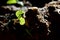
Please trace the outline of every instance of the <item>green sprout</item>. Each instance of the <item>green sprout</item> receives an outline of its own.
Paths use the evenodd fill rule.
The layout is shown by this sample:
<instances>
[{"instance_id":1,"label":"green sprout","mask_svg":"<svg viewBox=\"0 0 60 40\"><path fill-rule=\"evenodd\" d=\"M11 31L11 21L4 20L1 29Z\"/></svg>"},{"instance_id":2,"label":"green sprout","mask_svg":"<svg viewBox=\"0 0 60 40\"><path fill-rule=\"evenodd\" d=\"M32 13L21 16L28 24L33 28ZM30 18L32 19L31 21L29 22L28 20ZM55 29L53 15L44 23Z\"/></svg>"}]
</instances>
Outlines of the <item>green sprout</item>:
<instances>
[{"instance_id":1,"label":"green sprout","mask_svg":"<svg viewBox=\"0 0 60 40\"><path fill-rule=\"evenodd\" d=\"M24 14L24 11L23 10L19 10L17 11L16 12L16 16L18 17L22 17L22 14Z\"/></svg>"},{"instance_id":2,"label":"green sprout","mask_svg":"<svg viewBox=\"0 0 60 40\"><path fill-rule=\"evenodd\" d=\"M21 24L19 25L24 25L25 24L25 20L22 16L19 21L21 21L19 23Z\"/></svg>"},{"instance_id":3,"label":"green sprout","mask_svg":"<svg viewBox=\"0 0 60 40\"><path fill-rule=\"evenodd\" d=\"M22 14L24 14L24 11L22 10L18 10L16 13L16 15L19 21L20 25L24 25L25 23L25 19L24 19Z\"/></svg>"},{"instance_id":4,"label":"green sprout","mask_svg":"<svg viewBox=\"0 0 60 40\"><path fill-rule=\"evenodd\" d=\"M8 4L13 4L17 3L17 0L8 0L7 3Z\"/></svg>"}]
</instances>

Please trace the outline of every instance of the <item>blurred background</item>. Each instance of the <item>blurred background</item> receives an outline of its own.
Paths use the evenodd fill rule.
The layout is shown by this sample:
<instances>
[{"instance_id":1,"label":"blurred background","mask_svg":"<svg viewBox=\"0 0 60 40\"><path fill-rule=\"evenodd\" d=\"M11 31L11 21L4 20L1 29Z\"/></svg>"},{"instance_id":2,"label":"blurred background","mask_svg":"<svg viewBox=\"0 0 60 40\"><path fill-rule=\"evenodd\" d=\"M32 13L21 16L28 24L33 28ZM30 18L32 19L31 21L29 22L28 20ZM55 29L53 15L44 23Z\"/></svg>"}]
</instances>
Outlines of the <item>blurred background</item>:
<instances>
[{"instance_id":1,"label":"blurred background","mask_svg":"<svg viewBox=\"0 0 60 40\"><path fill-rule=\"evenodd\" d=\"M60 0L0 0L0 40L60 40Z\"/></svg>"}]
</instances>

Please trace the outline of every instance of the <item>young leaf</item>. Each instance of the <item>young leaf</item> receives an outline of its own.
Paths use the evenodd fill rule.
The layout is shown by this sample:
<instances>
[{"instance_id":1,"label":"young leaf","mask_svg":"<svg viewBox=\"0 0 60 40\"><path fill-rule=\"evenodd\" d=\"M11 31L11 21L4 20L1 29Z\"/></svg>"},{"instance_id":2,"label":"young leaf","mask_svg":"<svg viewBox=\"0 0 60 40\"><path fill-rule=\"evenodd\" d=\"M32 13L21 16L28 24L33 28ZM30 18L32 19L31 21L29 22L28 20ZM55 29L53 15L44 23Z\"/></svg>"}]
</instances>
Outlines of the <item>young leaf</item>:
<instances>
[{"instance_id":1,"label":"young leaf","mask_svg":"<svg viewBox=\"0 0 60 40\"><path fill-rule=\"evenodd\" d=\"M22 10L18 10L16 13L17 18L18 17L22 17L22 14L24 14L24 11Z\"/></svg>"},{"instance_id":2,"label":"young leaf","mask_svg":"<svg viewBox=\"0 0 60 40\"><path fill-rule=\"evenodd\" d=\"M25 20L22 16L19 20L20 25L24 25L25 24Z\"/></svg>"},{"instance_id":3,"label":"young leaf","mask_svg":"<svg viewBox=\"0 0 60 40\"><path fill-rule=\"evenodd\" d=\"M17 3L17 0L8 0L7 3L8 4L13 4Z\"/></svg>"}]
</instances>

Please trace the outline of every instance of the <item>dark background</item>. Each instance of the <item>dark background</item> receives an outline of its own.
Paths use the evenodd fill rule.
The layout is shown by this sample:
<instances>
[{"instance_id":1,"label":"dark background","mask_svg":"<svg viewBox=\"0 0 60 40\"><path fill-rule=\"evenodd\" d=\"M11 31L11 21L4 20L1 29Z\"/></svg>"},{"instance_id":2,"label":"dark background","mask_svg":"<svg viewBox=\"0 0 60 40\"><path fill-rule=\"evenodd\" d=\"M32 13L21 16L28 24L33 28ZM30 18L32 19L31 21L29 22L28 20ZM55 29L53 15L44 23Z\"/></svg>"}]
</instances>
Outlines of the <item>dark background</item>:
<instances>
[{"instance_id":1,"label":"dark background","mask_svg":"<svg viewBox=\"0 0 60 40\"><path fill-rule=\"evenodd\" d=\"M29 1L33 6L42 7L46 4L44 3L48 3L52 1L53 0L27 0L25 1ZM6 5L6 1L8 0L1 0L0 3L0 5ZM24 0L20 0L18 1L22 1ZM55 1L56 1L57 0L55 0Z\"/></svg>"},{"instance_id":2,"label":"dark background","mask_svg":"<svg viewBox=\"0 0 60 40\"><path fill-rule=\"evenodd\" d=\"M42 7L47 3L51 2L52 0L27 0L25 1L29 1L33 6ZM56 1L58 0L53 0L55 1Z\"/></svg>"}]
</instances>

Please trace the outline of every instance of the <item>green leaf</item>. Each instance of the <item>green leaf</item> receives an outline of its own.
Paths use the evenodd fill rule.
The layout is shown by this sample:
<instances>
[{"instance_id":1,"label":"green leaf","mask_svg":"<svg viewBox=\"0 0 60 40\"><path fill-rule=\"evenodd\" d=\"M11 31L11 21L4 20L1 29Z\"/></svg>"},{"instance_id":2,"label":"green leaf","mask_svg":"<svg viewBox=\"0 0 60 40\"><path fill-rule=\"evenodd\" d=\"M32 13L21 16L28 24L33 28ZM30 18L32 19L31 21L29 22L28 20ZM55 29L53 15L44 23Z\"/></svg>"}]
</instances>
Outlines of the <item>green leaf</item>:
<instances>
[{"instance_id":1,"label":"green leaf","mask_svg":"<svg viewBox=\"0 0 60 40\"><path fill-rule=\"evenodd\" d=\"M23 10L19 10L17 11L16 12L16 16L18 17L22 17L22 14L24 14L24 11Z\"/></svg>"},{"instance_id":2,"label":"green leaf","mask_svg":"<svg viewBox=\"0 0 60 40\"><path fill-rule=\"evenodd\" d=\"M22 10L18 10L16 13L16 15L19 21L20 25L24 25L25 24L25 20L22 16L23 13L24 15L24 11Z\"/></svg>"},{"instance_id":3,"label":"green leaf","mask_svg":"<svg viewBox=\"0 0 60 40\"><path fill-rule=\"evenodd\" d=\"M22 16L19 20L20 22L19 21L20 25L24 25L25 24L25 20Z\"/></svg>"},{"instance_id":4,"label":"green leaf","mask_svg":"<svg viewBox=\"0 0 60 40\"><path fill-rule=\"evenodd\" d=\"M17 3L17 0L8 0L7 3L8 4L13 4Z\"/></svg>"}]
</instances>

